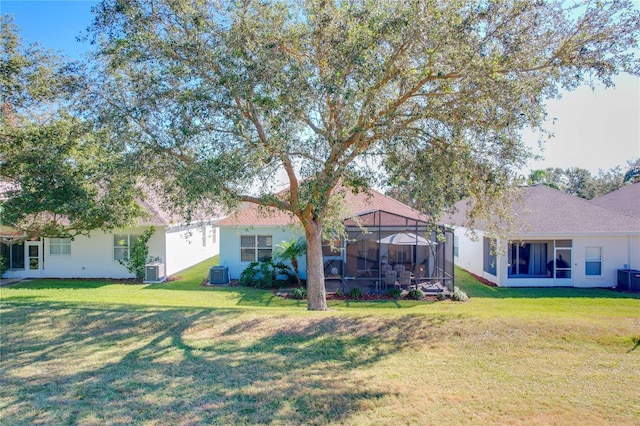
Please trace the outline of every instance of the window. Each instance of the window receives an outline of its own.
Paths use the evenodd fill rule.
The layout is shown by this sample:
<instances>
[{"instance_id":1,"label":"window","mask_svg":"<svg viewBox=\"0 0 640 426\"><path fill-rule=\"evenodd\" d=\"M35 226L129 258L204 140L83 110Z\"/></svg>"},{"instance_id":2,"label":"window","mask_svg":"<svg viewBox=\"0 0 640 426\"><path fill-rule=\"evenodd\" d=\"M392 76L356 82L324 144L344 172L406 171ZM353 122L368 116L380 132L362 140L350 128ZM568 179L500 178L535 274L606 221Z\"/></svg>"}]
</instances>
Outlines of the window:
<instances>
[{"instance_id":1,"label":"window","mask_svg":"<svg viewBox=\"0 0 640 426\"><path fill-rule=\"evenodd\" d=\"M273 240L272 236L256 235L243 235L241 238L241 261L245 262L262 261L270 259L272 254L272 250Z\"/></svg>"},{"instance_id":2,"label":"window","mask_svg":"<svg viewBox=\"0 0 640 426\"><path fill-rule=\"evenodd\" d=\"M454 236L454 255L455 257L459 257L459 238L458 236Z\"/></svg>"},{"instance_id":3,"label":"window","mask_svg":"<svg viewBox=\"0 0 640 426\"><path fill-rule=\"evenodd\" d=\"M2 261L5 268L10 269L25 269L25 247L23 243L16 243L10 244L0 243L0 253L2 256Z\"/></svg>"},{"instance_id":4,"label":"window","mask_svg":"<svg viewBox=\"0 0 640 426\"><path fill-rule=\"evenodd\" d=\"M496 276L496 254L495 252L496 240L485 237L483 237L483 271Z\"/></svg>"},{"instance_id":5,"label":"window","mask_svg":"<svg viewBox=\"0 0 640 426\"><path fill-rule=\"evenodd\" d=\"M124 260L130 256L130 250L133 245L136 241L138 237L137 235L123 234L114 234L114 260Z\"/></svg>"},{"instance_id":6,"label":"window","mask_svg":"<svg viewBox=\"0 0 640 426\"><path fill-rule=\"evenodd\" d=\"M550 271L552 267L552 262L547 261L550 257L549 248L550 243L546 242L526 242L514 243L510 244L508 253L509 259L509 266L508 273L509 277L519 277L523 278L540 277L549 277Z\"/></svg>"},{"instance_id":7,"label":"window","mask_svg":"<svg viewBox=\"0 0 640 426\"><path fill-rule=\"evenodd\" d=\"M602 251L601 247L586 247L585 252L585 275L590 276L598 276L602 275Z\"/></svg>"},{"instance_id":8,"label":"window","mask_svg":"<svg viewBox=\"0 0 640 426\"><path fill-rule=\"evenodd\" d=\"M6 270L11 269L11 250L9 245L4 243L0 243L0 260L2 263L0 270Z\"/></svg>"},{"instance_id":9,"label":"window","mask_svg":"<svg viewBox=\"0 0 640 426\"><path fill-rule=\"evenodd\" d=\"M50 248L49 254L53 256L67 256L71 255L71 240L68 238L50 238L49 250Z\"/></svg>"}]
</instances>

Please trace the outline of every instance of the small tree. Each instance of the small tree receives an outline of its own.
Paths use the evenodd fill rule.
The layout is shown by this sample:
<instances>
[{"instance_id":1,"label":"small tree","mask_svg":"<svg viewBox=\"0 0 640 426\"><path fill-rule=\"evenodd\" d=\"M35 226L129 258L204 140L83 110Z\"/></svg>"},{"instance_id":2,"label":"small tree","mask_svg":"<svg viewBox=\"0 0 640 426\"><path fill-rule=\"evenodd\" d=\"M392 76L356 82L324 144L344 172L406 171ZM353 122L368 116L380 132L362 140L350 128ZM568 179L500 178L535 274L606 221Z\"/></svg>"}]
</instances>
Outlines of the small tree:
<instances>
[{"instance_id":1,"label":"small tree","mask_svg":"<svg viewBox=\"0 0 640 426\"><path fill-rule=\"evenodd\" d=\"M286 260L290 261L296 276L297 283L301 284L299 270L298 257L306 254L306 243L305 239L293 237L290 241L281 241L276 247L273 253L273 257L276 259Z\"/></svg>"},{"instance_id":2,"label":"small tree","mask_svg":"<svg viewBox=\"0 0 640 426\"><path fill-rule=\"evenodd\" d=\"M154 227L151 227L144 231L142 235L137 237L135 242L131 248L130 253L125 253L124 259L117 261L122 265L126 267L129 272L135 274L137 279L143 279L145 274L145 264L159 260L159 257L152 257L148 255L149 250L148 246L148 242L155 231Z\"/></svg>"}]
</instances>

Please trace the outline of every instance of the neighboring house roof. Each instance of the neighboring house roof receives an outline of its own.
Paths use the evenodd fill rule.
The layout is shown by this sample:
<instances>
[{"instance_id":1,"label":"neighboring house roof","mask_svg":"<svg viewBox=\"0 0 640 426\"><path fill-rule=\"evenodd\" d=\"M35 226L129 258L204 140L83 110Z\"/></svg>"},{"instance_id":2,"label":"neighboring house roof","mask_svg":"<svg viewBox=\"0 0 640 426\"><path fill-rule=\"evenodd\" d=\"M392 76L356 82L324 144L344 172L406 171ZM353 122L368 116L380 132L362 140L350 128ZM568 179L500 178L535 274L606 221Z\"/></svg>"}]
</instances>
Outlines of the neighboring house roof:
<instances>
[{"instance_id":1,"label":"neighboring house roof","mask_svg":"<svg viewBox=\"0 0 640 426\"><path fill-rule=\"evenodd\" d=\"M375 190L370 190L370 193L362 193L354 194L348 190L346 196L346 205L347 211L344 218L345 219L367 212L374 210L379 210L410 218L424 221L428 220L427 216L404 204ZM253 204L249 204L237 212L218 222L216 226L285 226L297 223L295 219L288 213L271 208L267 208Z\"/></svg>"},{"instance_id":2,"label":"neighboring house roof","mask_svg":"<svg viewBox=\"0 0 640 426\"><path fill-rule=\"evenodd\" d=\"M591 200L591 202L595 204L613 211L637 218L640 218L640 182L628 185L627 185L617 190Z\"/></svg>"},{"instance_id":3,"label":"neighboring house roof","mask_svg":"<svg viewBox=\"0 0 640 426\"><path fill-rule=\"evenodd\" d=\"M152 225L157 226L184 225L186 221L183 216L170 209L166 201L161 198L159 190L147 185L143 187L144 199L135 199L146 215L137 219L137 224L141 226ZM216 213L217 208L214 206L209 206L195 209L192 213L191 218L191 222L195 223L199 222L217 220L220 215ZM0 180L0 200L6 200L8 192L18 189L16 185L12 183ZM63 225L68 225L69 221L65 218L59 218L57 221ZM8 233L6 225L1 232L4 234ZM46 216L46 213L41 214Z\"/></svg>"},{"instance_id":4,"label":"neighboring house roof","mask_svg":"<svg viewBox=\"0 0 640 426\"><path fill-rule=\"evenodd\" d=\"M512 211L517 229L508 233L513 234L595 234L640 233L640 221L633 217L618 213L586 200L554 189L541 184L522 188L521 201L513 204ZM450 224L465 226L466 220L467 200L462 200L456 204L458 211L449 217ZM487 228L481 224L477 224L476 229L483 230Z\"/></svg>"},{"instance_id":5,"label":"neighboring house roof","mask_svg":"<svg viewBox=\"0 0 640 426\"><path fill-rule=\"evenodd\" d=\"M147 214L147 217L138 218L137 223L140 225L149 225L166 226L181 222L180 218L163 208L162 203L157 200L148 198L144 200L137 200L138 203Z\"/></svg>"},{"instance_id":6,"label":"neighboring house roof","mask_svg":"<svg viewBox=\"0 0 640 426\"><path fill-rule=\"evenodd\" d=\"M15 184L5 181L0 180L0 200L6 200L7 198L7 193L11 191L17 190L17 186Z\"/></svg>"}]
</instances>

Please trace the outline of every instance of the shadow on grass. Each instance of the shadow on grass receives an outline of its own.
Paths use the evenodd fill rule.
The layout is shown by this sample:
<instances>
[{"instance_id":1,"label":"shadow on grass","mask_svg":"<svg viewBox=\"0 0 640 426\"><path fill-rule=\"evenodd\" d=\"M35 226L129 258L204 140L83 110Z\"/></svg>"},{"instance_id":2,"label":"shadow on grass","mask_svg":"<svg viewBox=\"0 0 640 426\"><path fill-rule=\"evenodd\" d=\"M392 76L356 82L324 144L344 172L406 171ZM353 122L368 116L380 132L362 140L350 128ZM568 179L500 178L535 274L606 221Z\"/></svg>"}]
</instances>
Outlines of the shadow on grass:
<instances>
[{"instance_id":1,"label":"shadow on grass","mask_svg":"<svg viewBox=\"0 0 640 426\"><path fill-rule=\"evenodd\" d=\"M332 317L306 318L291 316L247 318L237 312L200 309L183 310L133 309L122 310L74 308L64 304L13 305L7 302L2 312L3 340L1 351L3 366L0 413L8 424L145 423L176 424L311 424L340 423L391 393L388 389L369 388L366 381L349 379L353 373L360 372L391 355L408 350L415 344L436 340L451 317L406 315L394 318L372 316L353 318Z\"/></svg>"}]
</instances>

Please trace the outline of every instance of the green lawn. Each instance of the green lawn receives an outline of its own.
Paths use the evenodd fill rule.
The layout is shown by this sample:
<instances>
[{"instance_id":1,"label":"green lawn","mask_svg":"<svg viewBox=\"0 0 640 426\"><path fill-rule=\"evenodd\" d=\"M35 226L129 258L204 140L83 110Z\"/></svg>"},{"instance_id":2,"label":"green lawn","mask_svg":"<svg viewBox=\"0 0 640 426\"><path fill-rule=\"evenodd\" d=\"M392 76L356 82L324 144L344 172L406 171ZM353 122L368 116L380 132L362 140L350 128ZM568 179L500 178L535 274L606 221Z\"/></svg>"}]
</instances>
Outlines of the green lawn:
<instances>
[{"instance_id":1,"label":"green lawn","mask_svg":"<svg viewBox=\"0 0 640 426\"><path fill-rule=\"evenodd\" d=\"M457 284L471 296L470 302L331 302L331 312L308 312L305 302L279 299L268 292L236 287L211 288L199 286L216 258L182 273L179 281L150 285L126 285L104 281L99 282L40 280L0 289L0 418L3 424L456 424L640 424L640 297L603 290L547 289L505 289L485 287L463 272L457 270Z\"/></svg>"}]
</instances>

